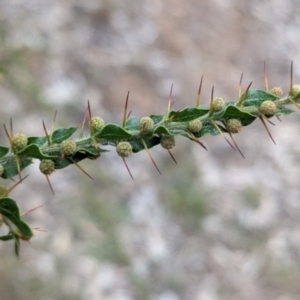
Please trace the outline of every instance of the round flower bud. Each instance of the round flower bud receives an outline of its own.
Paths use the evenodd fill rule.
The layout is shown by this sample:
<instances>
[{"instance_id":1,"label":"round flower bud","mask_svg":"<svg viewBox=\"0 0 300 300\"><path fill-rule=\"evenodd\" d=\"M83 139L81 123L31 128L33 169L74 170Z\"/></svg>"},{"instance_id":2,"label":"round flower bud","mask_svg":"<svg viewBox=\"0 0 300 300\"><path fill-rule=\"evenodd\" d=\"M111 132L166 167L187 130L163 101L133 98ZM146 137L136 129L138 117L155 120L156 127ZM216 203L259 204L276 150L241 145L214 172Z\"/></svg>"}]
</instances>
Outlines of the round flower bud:
<instances>
[{"instance_id":1,"label":"round flower bud","mask_svg":"<svg viewBox=\"0 0 300 300\"><path fill-rule=\"evenodd\" d=\"M268 117L273 116L276 111L276 105L273 101L267 100L263 102L262 103L260 106L259 111L264 115Z\"/></svg>"},{"instance_id":2,"label":"round flower bud","mask_svg":"<svg viewBox=\"0 0 300 300\"><path fill-rule=\"evenodd\" d=\"M283 96L283 91L281 87L279 86L277 87L273 87L269 92L274 95L280 98Z\"/></svg>"},{"instance_id":3,"label":"round flower bud","mask_svg":"<svg viewBox=\"0 0 300 300\"><path fill-rule=\"evenodd\" d=\"M222 97L215 97L213 100L212 104L213 106L213 111L216 112L220 111L225 107L225 103Z\"/></svg>"},{"instance_id":4,"label":"round flower bud","mask_svg":"<svg viewBox=\"0 0 300 300\"><path fill-rule=\"evenodd\" d=\"M73 155L76 151L76 143L75 141L71 139L66 139L68 140L64 140L61 144L61 148L63 155Z\"/></svg>"},{"instance_id":5,"label":"round flower bud","mask_svg":"<svg viewBox=\"0 0 300 300\"><path fill-rule=\"evenodd\" d=\"M127 157L132 154L132 147L130 143L128 142L119 142L117 145L116 150L119 156L123 157Z\"/></svg>"},{"instance_id":6,"label":"round flower bud","mask_svg":"<svg viewBox=\"0 0 300 300\"><path fill-rule=\"evenodd\" d=\"M200 131L202 128L202 122L198 119L197 119L190 121L188 124L188 130L192 132L192 133L196 133Z\"/></svg>"},{"instance_id":7,"label":"round flower bud","mask_svg":"<svg viewBox=\"0 0 300 300\"><path fill-rule=\"evenodd\" d=\"M0 185L0 198L4 198L7 197L8 193L9 193L9 189L5 186L4 185Z\"/></svg>"},{"instance_id":8,"label":"round flower bud","mask_svg":"<svg viewBox=\"0 0 300 300\"><path fill-rule=\"evenodd\" d=\"M93 132L100 132L104 126L105 124L104 120L100 117L92 117L90 121L90 128L91 128Z\"/></svg>"},{"instance_id":9,"label":"round flower bud","mask_svg":"<svg viewBox=\"0 0 300 300\"><path fill-rule=\"evenodd\" d=\"M163 135L161 138L160 143L163 148L168 149L168 150L173 148L175 145L175 140L174 136Z\"/></svg>"},{"instance_id":10,"label":"round flower bud","mask_svg":"<svg viewBox=\"0 0 300 300\"><path fill-rule=\"evenodd\" d=\"M0 164L0 178L2 176L4 172L4 168L2 164Z\"/></svg>"},{"instance_id":11,"label":"round flower bud","mask_svg":"<svg viewBox=\"0 0 300 300\"><path fill-rule=\"evenodd\" d=\"M42 174L43 173L45 175L49 175L53 173L55 170L55 165L53 161L51 160L45 159L40 162L39 168Z\"/></svg>"},{"instance_id":12,"label":"round flower bud","mask_svg":"<svg viewBox=\"0 0 300 300\"><path fill-rule=\"evenodd\" d=\"M293 84L292 89L290 93L291 96L294 96L300 93L300 85L294 85Z\"/></svg>"},{"instance_id":13,"label":"round flower bud","mask_svg":"<svg viewBox=\"0 0 300 300\"><path fill-rule=\"evenodd\" d=\"M154 126L154 121L149 117L144 117L140 119L139 123L139 127L142 132L148 132L152 130Z\"/></svg>"},{"instance_id":14,"label":"round flower bud","mask_svg":"<svg viewBox=\"0 0 300 300\"><path fill-rule=\"evenodd\" d=\"M27 136L22 133L17 133L12 137L11 141L12 145L15 150L19 151L26 147L28 141Z\"/></svg>"},{"instance_id":15,"label":"round flower bud","mask_svg":"<svg viewBox=\"0 0 300 300\"><path fill-rule=\"evenodd\" d=\"M233 133L234 134L239 133L242 127L241 121L238 119L233 119L235 118L227 120L226 125L227 130L229 133Z\"/></svg>"}]
</instances>

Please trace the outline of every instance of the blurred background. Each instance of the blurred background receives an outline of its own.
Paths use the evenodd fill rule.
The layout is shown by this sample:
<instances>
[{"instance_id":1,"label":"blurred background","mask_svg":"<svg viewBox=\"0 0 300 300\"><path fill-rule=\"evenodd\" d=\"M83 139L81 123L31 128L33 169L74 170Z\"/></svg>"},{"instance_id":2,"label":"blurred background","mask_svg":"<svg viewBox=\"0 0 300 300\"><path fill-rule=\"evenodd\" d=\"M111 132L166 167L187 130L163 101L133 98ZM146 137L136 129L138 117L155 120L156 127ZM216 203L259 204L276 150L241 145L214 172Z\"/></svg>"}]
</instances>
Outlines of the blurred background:
<instances>
[{"instance_id":1,"label":"blurred background","mask_svg":"<svg viewBox=\"0 0 300 300\"><path fill-rule=\"evenodd\" d=\"M26 216L25 220L33 227L39 227L47 232L37 232L31 243L22 242L20 260L13 256L13 242L0 243L0 300L24 299L167 300L191 299L202 300L255 300L261 299L292 300L300 298L300 167L299 114L295 113L270 127L276 146L258 121L245 129L235 138L246 159L233 151L220 136L202 138L208 152L187 139L178 138L174 153L179 165L174 164L166 151L155 146L151 152L162 173L158 174L145 152L132 155L127 161L134 178L130 178L123 163L113 149L96 161L85 161L80 164L93 178L94 182L73 166L52 174L51 180L55 193L54 197L36 163L23 172L30 177L10 194L24 211L42 205L39 209ZM50 130L54 112L58 111L56 127L78 126L81 122L89 99L93 115L100 115L108 122L121 123L126 94L130 91L129 107L133 115L141 117L165 111L171 84L173 88L174 109L180 109L195 103L200 77L204 75L202 104L208 104L212 85L215 85L215 96L223 96L227 101L237 99L239 77L244 73L243 89L253 80L253 88L263 88L263 63L266 62L270 87L279 85L288 92L290 61L294 61L294 82L300 82L300 8L297 0L278 1L196 0L183 1L177 0L86 0L40 1L0 0L0 51L1 81L0 85L1 123L8 125L12 116L15 132L21 131L30 136L43 135L42 119ZM0 143L8 146L7 138L1 128ZM0 233L5 234L8 230L2 225Z\"/></svg>"}]
</instances>

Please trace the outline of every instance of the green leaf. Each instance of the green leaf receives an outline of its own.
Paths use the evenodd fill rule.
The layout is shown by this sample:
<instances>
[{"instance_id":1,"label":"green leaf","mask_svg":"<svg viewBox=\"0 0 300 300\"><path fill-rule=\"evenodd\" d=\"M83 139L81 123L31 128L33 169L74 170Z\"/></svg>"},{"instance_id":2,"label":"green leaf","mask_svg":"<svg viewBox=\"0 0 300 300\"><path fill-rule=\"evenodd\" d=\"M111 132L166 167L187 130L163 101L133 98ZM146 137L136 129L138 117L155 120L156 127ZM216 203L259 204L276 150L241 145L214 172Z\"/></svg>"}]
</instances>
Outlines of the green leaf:
<instances>
[{"instance_id":1,"label":"green leaf","mask_svg":"<svg viewBox=\"0 0 300 300\"><path fill-rule=\"evenodd\" d=\"M191 107L187 107L180 111L171 111L169 115L169 119L173 122L186 122L191 121L200 117L208 113L209 112L209 108L201 108Z\"/></svg>"},{"instance_id":2,"label":"green leaf","mask_svg":"<svg viewBox=\"0 0 300 300\"><path fill-rule=\"evenodd\" d=\"M237 107L232 105L228 105L230 106L227 106L223 114L223 118L226 119L230 119L232 118L239 119L244 127L252 123L256 118L256 117L249 113L241 110Z\"/></svg>"},{"instance_id":3,"label":"green leaf","mask_svg":"<svg viewBox=\"0 0 300 300\"><path fill-rule=\"evenodd\" d=\"M198 133L194 133L194 136L199 138L205 135L213 135L213 136L221 134L219 132L212 123L208 122L204 122L206 123L203 123L203 127L202 128ZM222 130L220 131L226 132L226 129L222 126L218 124L218 127Z\"/></svg>"},{"instance_id":4,"label":"green leaf","mask_svg":"<svg viewBox=\"0 0 300 300\"><path fill-rule=\"evenodd\" d=\"M172 134L168 129L167 127L160 125L162 126L157 126L159 127L155 128L154 133L157 134L161 134L172 135Z\"/></svg>"},{"instance_id":5,"label":"green leaf","mask_svg":"<svg viewBox=\"0 0 300 300\"><path fill-rule=\"evenodd\" d=\"M244 106L258 106L263 102L267 100L274 101L280 98L272 94L262 90L249 90L245 99L243 103Z\"/></svg>"},{"instance_id":6,"label":"green leaf","mask_svg":"<svg viewBox=\"0 0 300 300\"><path fill-rule=\"evenodd\" d=\"M29 136L27 145L36 144L40 146L44 145L47 141L47 138L45 137L30 137Z\"/></svg>"},{"instance_id":7,"label":"green leaf","mask_svg":"<svg viewBox=\"0 0 300 300\"><path fill-rule=\"evenodd\" d=\"M6 161L5 165L4 166L4 172L2 176L2 178L6 178L4 179L10 178L14 176L18 175L18 170L15 158L11 158L13 159ZM21 157L23 156L19 157L20 165L20 169L22 170L31 164L32 164L32 159L28 157Z\"/></svg>"},{"instance_id":8,"label":"green leaf","mask_svg":"<svg viewBox=\"0 0 300 300\"><path fill-rule=\"evenodd\" d=\"M102 153L107 152L109 152L109 150L102 149L100 148L96 149L95 147L91 146L87 147L81 147L76 151L78 152L82 152L88 154L90 156L95 156L95 157Z\"/></svg>"},{"instance_id":9,"label":"green leaf","mask_svg":"<svg viewBox=\"0 0 300 300\"><path fill-rule=\"evenodd\" d=\"M14 239L14 236L11 234L7 234L9 235L1 236L0 235L0 240L6 241Z\"/></svg>"},{"instance_id":10,"label":"green leaf","mask_svg":"<svg viewBox=\"0 0 300 300\"><path fill-rule=\"evenodd\" d=\"M164 115L160 115L152 114L154 115L150 115L150 117L154 122L154 124L160 123L163 119Z\"/></svg>"},{"instance_id":11,"label":"green leaf","mask_svg":"<svg viewBox=\"0 0 300 300\"><path fill-rule=\"evenodd\" d=\"M0 146L0 158L4 156L8 153L10 149L6 147L2 146Z\"/></svg>"},{"instance_id":12,"label":"green leaf","mask_svg":"<svg viewBox=\"0 0 300 300\"><path fill-rule=\"evenodd\" d=\"M51 136L51 142L56 144L60 144L63 141L71 137L78 128L79 127L71 127L69 128L60 128L54 131Z\"/></svg>"},{"instance_id":13,"label":"green leaf","mask_svg":"<svg viewBox=\"0 0 300 300\"><path fill-rule=\"evenodd\" d=\"M145 148L141 140L140 139L138 140L130 140L128 141L131 145L133 149L133 152L136 153L140 151L145 150ZM148 149L149 149L155 146L160 143L160 137L154 136L149 139L144 139L144 141Z\"/></svg>"},{"instance_id":14,"label":"green leaf","mask_svg":"<svg viewBox=\"0 0 300 300\"><path fill-rule=\"evenodd\" d=\"M126 139L131 137L132 135L123 128L114 124L106 124L103 128L100 133L96 134L95 137L100 139L117 140Z\"/></svg>"},{"instance_id":15,"label":"green leaf","mask_svg":"<svg viewBox=\"0 0 300 300\"><path fill-rule=\"evenodd\" d=\"M77 163L85 159L90 157L90 154L88 153L81 152L77 152L71 157L67 157L56 159L53 160L55 165L55 169L62 169L67 167L70 165L74 164L75 161ZM100 150L100 152L104 152L107 150ZM92 156L96 156L93 154L92 152Z\"/></svg>"},{"instance_id":16,"label":"green leaf","mask_svg":"<svg viewBox=\"0 0 300 300\"><path fill-rule=\"evenodd\" d=\"M295 111L289 108L282 106L278 106L276 109L275 115L288 115L295 112Z\"/></svg>"},{"instance_id":17,"label":"green leaf","mask_svg":"<svg viewBox=\"0 0 300 300\"><path fill-rule=\"evenodd\" d=\"M132 116L133 117L131 117L126 121L125 128L128 130L139 130L139 126L140 118Z\"/></svg>"},{"instance_id":18,"label":"green leaf","mask_svg":"<svg viewBox=\"0 0 300 300\"><path fill-rule=\"evenodd\" d=\"M52 156L43 154L40 149L38 145L34 144L31 144L19 152L18 155L26 155L32 158L41 159L39 160L46 159L50 159L58 157L56 156Z\"/></svg>"},{"instance_id":19,"label":"green leaf","mask_svg":"<svg viewBox=\"0 0 300 300\"><path fill-rule=\"evenodd\" d=\"M29 240L33 235L32 229L28 226L29 225L22 220L21 220L19 208L14 200L9 198L4 198L0 199L0 212L2 215L4 219L4 221L10 229L11 232L19 237L23 239Z\"/></svg>"}]
</instances>

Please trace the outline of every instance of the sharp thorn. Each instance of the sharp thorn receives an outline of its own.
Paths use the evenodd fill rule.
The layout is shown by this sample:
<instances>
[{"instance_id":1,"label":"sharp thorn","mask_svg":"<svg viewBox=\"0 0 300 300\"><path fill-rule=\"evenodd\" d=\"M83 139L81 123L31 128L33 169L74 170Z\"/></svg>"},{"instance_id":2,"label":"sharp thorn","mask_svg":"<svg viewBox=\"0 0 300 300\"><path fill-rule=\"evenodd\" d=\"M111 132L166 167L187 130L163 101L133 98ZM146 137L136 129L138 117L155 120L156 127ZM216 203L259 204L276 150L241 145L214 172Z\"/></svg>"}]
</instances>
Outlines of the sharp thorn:
<instances>
[{"instance_id":1,"label":"sharp thorn","mask_svg":"<svg viewBox=\"0 0 300 300\"><path fill-rule=\"evenodd\" d=\"M236 149L230 142L223 133L217 124L216 122L215 124L215 122L211 120L212 123L221 135L231 147L235 152L236 150Z\"/></svg>"},{"instance_id":2,"label":"sharp thorn","mask_svg":"<svg viewBox=\"0 0 300 300\"><path fill-rule=\"evenodd\" d=\"M51 191L54 196L55 196L54 190L53 189L48 175L46 175L47 183L48 181L48 186L49 186Z\"/></svg>"},{"instance_id":3,"label":"sharp thorn","mask_svg":"<svg viewBox=\"0 0 300 300\"><path fill-rule=\"evenodd\" d=\"M42 121L44 132L49 146L51 143L50 137L48 133L45 125L44 120L42 120Z\"/></svg>"},{"instance_id":4,"label":"sharp thorn","mask_svg":"<svg viewBox=\"0 0 300 300\"><path fill-rule=\"evenodd\" d=\"M242 92L242 86L243 74L242 72L239 83L238 97L240 97Z\"/></svg>"},{"instance_id":5,"label":"sharp thorn","mask_svg":"<svg viewBox=\"0 0 300 300\"><path fill-rule=\"evenodd\" d=\"M34 211L42 207L44 205L40 205L27 211L21 214L23 216L24 216L32 212L33 211Z\"/></svg>"},{"instance_id":6,"label":"sharp thorn","mask_svg":"<svg viewBox=\"0 0 300 300\"><path fill-rule=\"evenodd\" d=\"M134 179L130 170L124 157L122 157L122 159L127 170L129 174L132 179L133 181Z\"/></svg>"},{"instance_id":7,"label":"sharp thorn","mask_svg":"<svg viewBox=\"0 0 300 300\"><path fill-rule=\"evenodd\" d=\"M10 135L12 138L13 134L13 121L11 116L10 121Z\"/></svg>"},{"instance_id":8,"label":"sharp thorn","mask_svg":"<svg viewBox=\"0 0 300 300\"><path fill-rule=\"evenodd\" d=\"M178 164L175 158L169 149L168 148L168 152L171 157L176 164Z\"/></svg>"},{"instance_id":9,"label":"sharp thorn","mask_svg":"<svg viewBox=\"0 0 300 300\"><path fill-rule=\"evenodd\" d=\"M80 170L87 176L91 179L94 180L94 178L90 175L76 162L72 159L71 159L75 166Z\"/></svg>"},{"instance_id":10,"label":"sharp thorn","mask_svg":"<svg viewBox=\"0 0 300 300\"><path fill-rule=\"evenodd\" d=\"M202 75L199 86L198 91L197 97L196 100L196 107L199 107L200 103L200 99L202 86L203 80L203 75Z\"/></svg>"},{"instance_id":11,"label":"sharp thorn","mask_svg":"<svg viewBox=\"0 0 300 300\"><path fill-rule=\"evenodd\" d=\"M189 134L193 141L195 141L197 143L203 148L207 151L208 151L208 150L204 144L198 139L194 136L194 134L190 132Z\"/></svg>"},{"instance_id":12,"label":"sharp thorn","mask_svg":"<svg viewBox=\"0 0 300 300\"><path fill-rule=\"evenodd\" d=\"M266 90L267 92L269 90L268 85L268 81L266 67L266 61L264 61L264 82Z\"/></svg>"},{"instance_id":13,"label":"sharp thorn","mask_svg":"<svg viewBox=\"0 0 300 300\"><path fill-rule=\"evenodd\" d=\"M123 117L122 126L124 129L127 120L129 116L127 117L128 102L129 98L129 91L128 91L125 103L124 113Z\"/></svg>"},{"instance_id":14,"label":"sharp thorn","mask_svg":"<svg viewBox=\"0 0 300 300\"><path fill-rule=\"evenodd\" d=\"M210 103L209 116L210 118L213 114L213 100L214 90L214 86L212 86L211 96Z\"/></svg>"},{"instance_id":15,"label":"sharp thorn","mask_svg":"<svg viewBox=\"0 0 300 300\"><path fill-rule=\"evenodd\" d=\"M234 145L243 158L245 159L245 157L238 146L234 138L233 137L232 133L229 133L229 135L231 139L234 144Z\"/></svg>"},{"instance_id":16,"label":"sharp thorn","mask_svg":"<svg viewBox=\"0 0 300 300\"><path fill-rule=\"evenodd\" d=\"M292 93L293 85L293 60L291 61L290 72L290 93Z\"/></svg>"},{"instance_id":17,"label":"sharp thorn","mask_svg":"<svg viewBox=\"0 0 300 300\"><path fill-rule=\"evenodd\" d=\"M57 113L57 109L54 114L54 118L53 118L51 130L51 135L54 131L55 123L56 123Z\"/></svg>"},{"instance_id":18,"label":"sharp thorn","mask_svg":"<svg viewBox=\"0 0 300 300\"><path fill-rule=\"evenodd\" d=\"M9 194L12 190L26 179L29 175L30 174L26 175L22 180L20 180L13 185L13 186L9 188L7 194Z\"/></svg>"},{"instance_id":19,"label":"sharp thorn","mask_svg":"<svg viewBox=\"0 0 300 300\"><path fill-rule=\"evenodd\" d=\"M141 140L148 155L155 167L159 173L160 175L161 173L152 156L144 140L142 138Z\"/></svg>"},{"instance_id":20,"label":"sharp thorn","mask_svg":"<svg viewBox=\"0 0 300 300\"><path fill-rule=\"evenodd\" d=\"M275 145L276 145L276 143L271 134L268 128L266 123L265 122L264 118L261 116L259 117L265 128L268 134Z\"/></svg>"}]
</instances>

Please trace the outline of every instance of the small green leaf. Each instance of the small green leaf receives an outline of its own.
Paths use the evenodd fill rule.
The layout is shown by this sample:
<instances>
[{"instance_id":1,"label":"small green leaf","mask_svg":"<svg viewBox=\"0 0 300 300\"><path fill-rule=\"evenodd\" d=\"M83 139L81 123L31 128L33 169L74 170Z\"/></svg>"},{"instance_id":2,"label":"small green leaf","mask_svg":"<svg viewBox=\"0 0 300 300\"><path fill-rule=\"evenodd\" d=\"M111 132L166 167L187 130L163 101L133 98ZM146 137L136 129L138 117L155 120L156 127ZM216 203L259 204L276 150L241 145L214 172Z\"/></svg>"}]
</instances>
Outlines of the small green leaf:
<instances>
[{"instance_id":1,"label":"small green leaf","mask_svg":"<svg viewBox=\"0 0 300 300\"><path fill-rule=\"evenodd\" d=\"M209 112L209 108L201 108L191 107L187 107L180 111L171 111L169 115L169 120L170 118L171 122L186 122L191 121L200 117L208 113Z\"/></svg>"},{"instance_id":2,"label":"small green leaf","mask_svg":"<svg viewBox=\"0 0 300 300\"><path fill-rule=\"evenodd\" d=\"M58 157L56 156L52 156L43 154L41 151L41 150L37 144L31 144L19 152L18 155L26 155L32 158L40 159L50 159Z\"/></svg>"},{"instance_id":3,"label":"small green leaf","mask_svg":"<svg viewBox=\"0 0 300 300\"><path fill-rule=\"evenodd\" d=\"M11 234L7 234L9 235L1 236L0 235L0 240L6 241L14 239L14 236Z\"/></svg>"},{"instance_id":4,"label":"small green leaf","mask_svg":"<svg viewBox=\"0 0 300 300\"><path fill-rule=\"evenodd\" d=\"M60 144L63 141L71 137L78 128L79 127L71 127L69 128L60 128L54 131L51 136L51 142L56 144Z\"/></svg>"},{"instance_id":5,"label":"small green leaf","mask_svg":"<svg viewBox=\"0 0 300 300\"><path fill-rule=\"evenodd\" d=\"M154 122L154 124L156 124L160 123L163 119L164 115L160 115L152 114L154 115L150 115L150 117Z\"/></svg>"},{"instance_id":6,"label":"small green leaf","mask_svg":"<svg viewBox=\"0 0 300 300\"><path fill-rule=\"evenodd\" d=\"M32 229L28 226L29 225L22 220L21 220L19 208L14 200L9 198L4 198L0 199L0 213L2 214L4 221L10 229L11 233L23 239L29 240L33 235Z\"/></svg>"},{"instance_id":7,"label":"small green leaf","mask_svg":"<svg viewBox=\"0 0 300 300\"><path fill-rule=\"evenodd\" d=\"M127 130L139 130L139 126L140 118L132 116L133 117L131 117L126 121L125 128Z\"/></svg>"},{"instance_id":8,"label":"small green leaf","mask_svg":"<svg viewBox=\"0 0 300 300\"><path fill-rule=\"evenodd\" d=\"M4 166L4 172L2 176L2 178L6 178L4 179L10 178L19 174L15 158L13 158L7 161L6 162ZM28 157L21 157L23 156L19 157L20 165L20 169L22 170L31 164L32 164L32 159Z\"/></svg>"},{"instance_id":9,"label":"small green leaf","mask_svg":"<svg viewBox=\"0 0 300 300\"><path fill-rule=\"evenodd\" d=\"M0 146L0 158L4 156L8 153L10 149L6 147L2 146Z\"/></svg>"},{"instance_id":10,"label":"small green leaf","mask_svg":"<svg viewBox=\"0 0 300 300\"><path fill-rule=\"evenodd\" d=\"M114 124L106 124L100 133L96 134L95 137L100 139L117 140L126 139L131 137L132 135L129 133L123 128Z\"/></svg>"},{"instance_id":11,"label":"small green leaf","mask_svg":"<svg viewBox=\"0 0 300 300\"><path fill-rule=\"evenodd\" d=\"M167 127L160 125L162 126L157 126L159 127L155 128L154 133L157 134L161 134L172 135L172 134L168 129Z\"/></svg>"},{"instance_id":12,"label":"small green leaf","mask_svg":"<svg viewBox=\"0 0 300 300\"><path fill-rule=\"evenodd\" d=\"M44 145L47 141L47 138L45 137L30 137L29 136L27 145L36 144L40 146Z\"/></svg>"},{"instance_id":13,"label":"small green leaf","mask_svg":"<svg viewBox=\"0 0 300 300\"><path fill-rule=\"evenodd\" d=\"M275 115L288 115L295 112L295 111L289 108L282 106L278 106L276 109Z\"/></svg>"},{"instance_id":14,"label":"small green leaf","mask_svg":"<svg viewBox=\"0 0 300 300\"><path fill-rule=\"evenodd\" d=\"M194 136L198 138L203 136L206 135L213 135L213 136L221 134L219 132L212 123L208 122L204 122L206 123L203 123L203 127L202 128L198 133L194 133ZM218 125L221 130L221 131L226 132L226 129L222 126L218 124Z\"/></svg>"},{"instance_id":15,"label":"small green leaf","mask_svg":"<svg viewBox=\"0 0 300 300\"><path fill-rule=\"evenodd\" d=\"M96 149L95 147L91 146L87 147L82 147L77 150L77 152L82 152L92 156L97 156L102 153L107 152L109 152L109 150L102 149L100 148Z\"/></svg>"},{"instance_id":16,"label":"small green leaf","mask_svg":"<svg viewBox=\"0 0 300 300\"><path fill-rule=\"evenodd\" d=\"M88 153L81 152L77 152L71 157L66 157L53 160L55 164L55 169L62 169L67 167L70 165L74 164L75 161L77 163L89 157L91 155ZM100 150L102 152L106 150ZM94 155L93 152L92 155Z\"/></svg>"},{"instance_id":17,"label":"small green leaf","mask_svg":"<svg viewBox=\"0 0 300 300\"><path fill-rule=\"evenodd\" d=\"M227 106L223 114L223 118L228 119L234 118L240 120L243 126L246 126L252 123L256 118L256 117L249 113L241 110L237 107L232 105L228 105L230 106Z\"/></svg>"},{"instance_id":18,"label":"small green leaf","mask_svg":"<svg viewBox=\"0 0 300 300\"><path fill-rule=\"evenodd\" d=\"M261 90L249 90L245 99L243 103L244 106L260 106L261 103L267 100L274 101L280 98L268 92Z\"/></svg>"},{"instance_id":19,"label":"small green leaf","mask_svg":"<svg viewBox=\"0 0 300 300\"><path fill-rule=\"evenodd\" d=\"M144 145L141 140L129 140L128 142L130 143L133 149L133 152L136 153L140 151L145 150L145 149ZM155 146L160 143L160 137L154 136L149 139L144 139L144 141L148 149L149 149Z\"/></svg>"}]
</instances>

